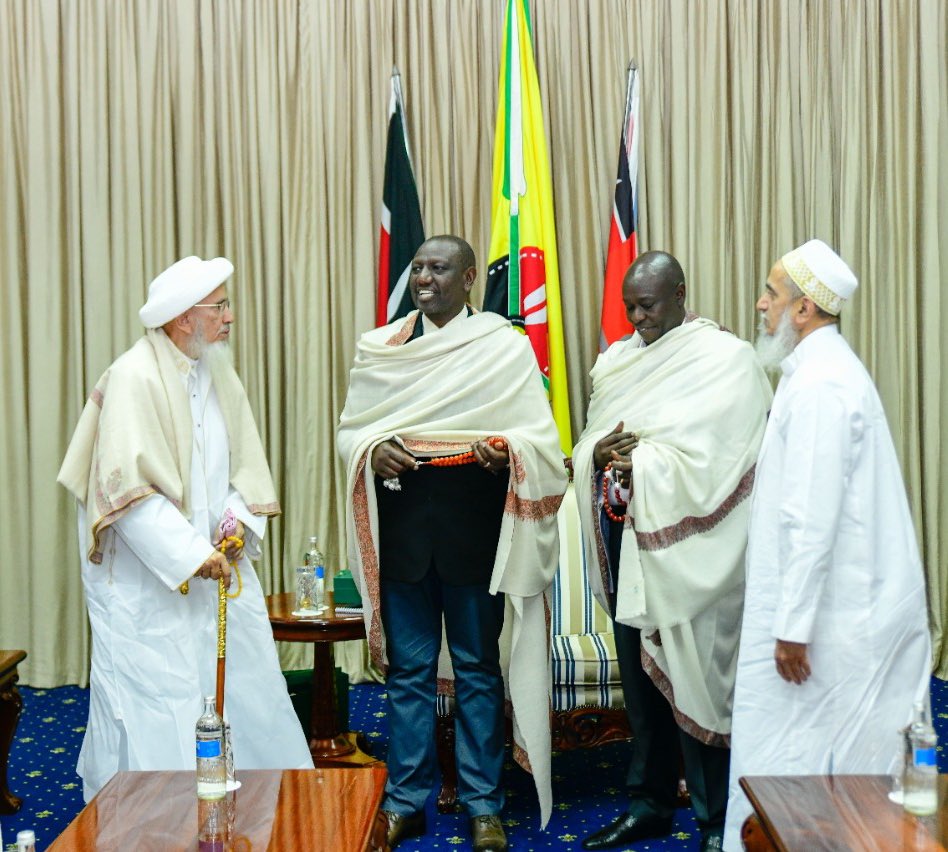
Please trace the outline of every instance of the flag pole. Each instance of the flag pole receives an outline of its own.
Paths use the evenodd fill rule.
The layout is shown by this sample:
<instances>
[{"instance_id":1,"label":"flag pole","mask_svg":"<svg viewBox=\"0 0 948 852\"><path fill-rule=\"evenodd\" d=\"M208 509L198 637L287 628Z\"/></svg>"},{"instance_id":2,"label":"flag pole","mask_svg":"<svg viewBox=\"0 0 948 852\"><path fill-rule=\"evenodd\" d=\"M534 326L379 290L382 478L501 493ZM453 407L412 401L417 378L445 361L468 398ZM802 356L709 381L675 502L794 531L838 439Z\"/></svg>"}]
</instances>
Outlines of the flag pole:
<instances>
[{"instance_id":1,"label":"flag pole","mask_svg":"<svg viewBox=\"0 0 948 852\"><path fill-rule=\"evenodd\" d=\"M639 122L638 65L634 58L627 63L626 93L620 138L617 175L614 186L614 194L605 265L600 324L600 351L605 351L611 344L632 332L632 327L621 308L622 285L626 271L637 255L637 187L640 134Z\"/></svg>"}]
</instances>

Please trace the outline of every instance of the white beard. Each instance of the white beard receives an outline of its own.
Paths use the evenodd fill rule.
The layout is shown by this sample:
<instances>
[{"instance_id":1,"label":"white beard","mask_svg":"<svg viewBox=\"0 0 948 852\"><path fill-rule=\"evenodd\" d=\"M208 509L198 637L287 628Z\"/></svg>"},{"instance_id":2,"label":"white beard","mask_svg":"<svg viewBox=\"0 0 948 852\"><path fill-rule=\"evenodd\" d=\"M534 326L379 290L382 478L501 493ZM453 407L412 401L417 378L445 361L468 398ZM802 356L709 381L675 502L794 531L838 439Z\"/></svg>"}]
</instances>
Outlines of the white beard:
<instances>
[{"instance_id":1,"label":"white beard","mask_svg":"<svg viewBox=\"0 0 948 852\"><path fill-rule=\"evenodd\" d=\"M195 323L195 332L188 345L188 356L195 360L200 360L206 356L208 362L212 367L217 363L224 362L233 365L233 357L228 340L211 342L206 341L205 326L203 319L198 318Z\"/></svg>"},{"instance_id":2,"label":"white beard","mask_svg":"<svg viewBox=\"0 0 948 852\"><path fill-rule=\"evenodd\" d=\"M213 371L216 365L223 364L233 367L233 353L228 340L206 344L204 346L202 355L205 359Z\"/></svg>"},{"instance_id":3,"label":"white beard","mask_svg":"<svg viewBox=\"0 0 948 852\"><path fill-rule=\"evenodd\" d=\"M763 314L760 319L755 347L758 360L765 371L776 371L784 359L790 355L800 340L799 333L792 326L789 311L784 310L773 334L767 332Z\"/></svg>"}]
</instances>

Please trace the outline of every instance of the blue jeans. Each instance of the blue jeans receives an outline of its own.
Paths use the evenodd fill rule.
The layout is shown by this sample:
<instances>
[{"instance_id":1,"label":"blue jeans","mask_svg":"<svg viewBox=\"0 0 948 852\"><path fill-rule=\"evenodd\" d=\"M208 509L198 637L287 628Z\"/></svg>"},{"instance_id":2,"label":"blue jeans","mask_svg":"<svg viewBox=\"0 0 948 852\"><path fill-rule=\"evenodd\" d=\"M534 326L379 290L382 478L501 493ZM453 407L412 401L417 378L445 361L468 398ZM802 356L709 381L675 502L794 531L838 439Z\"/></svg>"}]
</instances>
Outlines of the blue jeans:
<instances>
[{"instance_id":1,"label":"blue jeans","mask_svg":"<svg viewBox=\"0 0 948 852\"><path fill-rule=\"evenodd\" d=\"M442 583L433 568L417 583L380 580L381 613L389 664L387 681L390 740L387 762L389 772L383 808L405 815L421 810L434 787L436 762L435 739L437 667L442 635L442 615L455 678L456 752L459 800L470 816L499 813L503 806L501 779L504 745L504 694L498 643L504 616L504 595L489 595L487 584L453 586Z\"/></svg>"}]
</instances>

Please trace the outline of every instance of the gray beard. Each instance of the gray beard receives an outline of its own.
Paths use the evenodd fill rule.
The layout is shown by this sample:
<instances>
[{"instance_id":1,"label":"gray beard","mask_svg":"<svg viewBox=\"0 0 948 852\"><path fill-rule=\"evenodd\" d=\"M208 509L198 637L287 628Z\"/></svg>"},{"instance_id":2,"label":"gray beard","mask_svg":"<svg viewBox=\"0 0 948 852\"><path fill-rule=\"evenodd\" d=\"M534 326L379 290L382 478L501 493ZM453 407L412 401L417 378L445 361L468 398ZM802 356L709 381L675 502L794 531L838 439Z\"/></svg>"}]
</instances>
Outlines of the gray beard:
<instances>
[{"instance_id":1,"label":"gray beard","mask_svg":"<svg viewBox=\"0 0 948 852\"><path fill-rule=\"evenodd\" d=\"M770 372L776 372L784 359L792 353L800 339L799 334L792 326L789 312L785 309L773 334L769 334L766 330L765 321L762 315L760 319L755 347L758 360L763 369Z\"/></svg>"},{"instance_id":2,"label":"gray beard","mask_svg":"<svg viewBox=\"0 0 948 852\"><path fill-rule=\"evenodd\" d=\"M199 318L195 324L195 333L188 345L188 356L195 360L206 358L211 367L222 362L233 366L233 358L228 341L207 342L205 332L205 323Z\"/></svg>"}]
</instances>

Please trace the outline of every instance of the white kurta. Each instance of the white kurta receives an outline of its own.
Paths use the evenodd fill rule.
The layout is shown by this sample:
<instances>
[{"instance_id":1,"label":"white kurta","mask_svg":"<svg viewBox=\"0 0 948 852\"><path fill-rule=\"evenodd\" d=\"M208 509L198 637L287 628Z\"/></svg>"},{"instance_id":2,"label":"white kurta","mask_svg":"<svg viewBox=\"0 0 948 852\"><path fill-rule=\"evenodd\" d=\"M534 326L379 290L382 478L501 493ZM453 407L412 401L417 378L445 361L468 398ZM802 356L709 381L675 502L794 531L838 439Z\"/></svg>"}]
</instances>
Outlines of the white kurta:
<instances>
[{"instance_id":1,"label":"white kurta","mask_svg":"<svg viewBox=\"0 0 948 852\"><path fill-rule=\"evenodd\" d=\"M211 539L226 509L230 508L245 526L245 554L238 564L243 587L238 598L228 600L225 714L231 724L236 768L312 768L308 745L290 701L278 661L260 584L248 556L257 556L267 519L251 514L237 492L230 487L228 435L206 364L181 358L180 370L188 391L193 430L190 479L192 516L189 522L168 499L156 493L133 508L110 529L103 564L89 563L85 509L79 505L79 535L83 579L93 637L89 720L78 762L87 801L119 770L193 769L195 765L194 725L202 709L201 696L214 694L216 677L217 582L191 578L189 595L181 595L178 588L212 553Z\"/></svg>"},{"instance_id":2,"label":"white kurta","mask_svg":"<svg viewBox=\"0 0 948 852\"><path fill-rule=\"evenodd\" d=\"M923 573L902 477L880 399L868 373L834 325L807 335L782 365L783 372L760 453L751 510L745 607L734 704L731 771L725 849L741 850L740 828L751 809L737 782L745 775L883 773L892 771L900 755L899 729L910 720L913 701L925 699L930 677L930 649ZM775 639L807 643L812 675L802 686L786 682L775 671Z\"/></svg>"}]
</instances>

